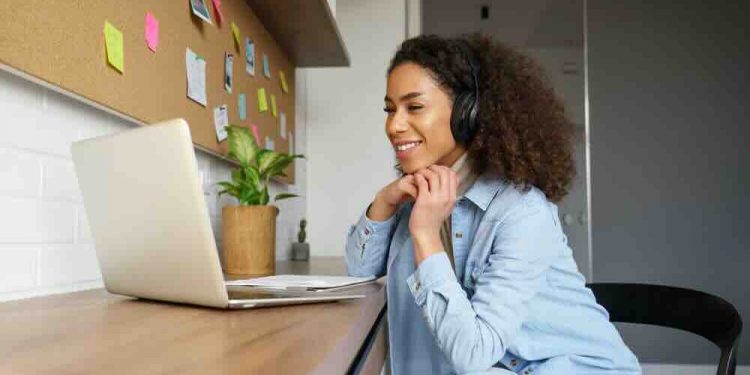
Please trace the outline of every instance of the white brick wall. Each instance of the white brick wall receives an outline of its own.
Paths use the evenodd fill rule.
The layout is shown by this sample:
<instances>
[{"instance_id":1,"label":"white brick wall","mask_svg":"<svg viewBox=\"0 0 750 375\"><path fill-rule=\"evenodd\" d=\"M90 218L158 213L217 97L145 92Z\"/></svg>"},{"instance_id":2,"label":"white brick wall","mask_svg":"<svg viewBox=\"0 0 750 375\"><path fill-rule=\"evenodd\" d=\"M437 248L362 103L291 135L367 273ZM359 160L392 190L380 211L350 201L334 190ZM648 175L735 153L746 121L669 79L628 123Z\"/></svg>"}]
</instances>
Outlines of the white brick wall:
<instances>
[{"instance_id":1,"label":"white brick wall","mask_svg":"<svg viewBox=\"0 0 750 375\"><path fill-rule=\"evenodd\" d=\"M0 301L93 288L102 286L101 276L96 260L94 246L70 154L70 144L74 141L124 130L134 126L130 122L3 71L0 71ZM288 191L304 196L276 203L281 211L277 221L277 259L286 259L290 257L291 242L295 241L299 221L306 213L306 167L304 161L296 164L297 183L290 186L273 183L271 187L272 198L276 193ZM203 184L212 224L217 241L221 246L221 206L235 203L231 197L216 198L216 182L229 178L231 169L229 164L202 152L198 152L199 174ZM303 98L298 96L297 134L295 144L298 154L305 151L305 115ZM305 75L298 72L297 93L304 92Z\"/></svg>"}]
</instances>

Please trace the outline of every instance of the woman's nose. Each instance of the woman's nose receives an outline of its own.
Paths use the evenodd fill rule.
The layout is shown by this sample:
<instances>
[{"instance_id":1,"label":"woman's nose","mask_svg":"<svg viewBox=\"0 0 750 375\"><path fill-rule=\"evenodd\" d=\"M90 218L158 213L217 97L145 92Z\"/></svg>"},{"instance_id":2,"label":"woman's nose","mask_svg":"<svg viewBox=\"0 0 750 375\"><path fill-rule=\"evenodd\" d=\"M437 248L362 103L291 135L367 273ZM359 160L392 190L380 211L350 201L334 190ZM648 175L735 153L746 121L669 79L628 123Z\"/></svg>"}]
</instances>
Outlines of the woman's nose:
<instances>
[{"instance_id":1,"label":"woman's nose","mask_svg":"<svg viewBox=\"0 0 750 375\"><path fill-rule=\"evenodd\" d=\"M390 133L397 133L405 131L408 129L408 123L406 114L402 111L397 110L390 119L387 123L387 131Z\"/></svg>"}]
</instances>

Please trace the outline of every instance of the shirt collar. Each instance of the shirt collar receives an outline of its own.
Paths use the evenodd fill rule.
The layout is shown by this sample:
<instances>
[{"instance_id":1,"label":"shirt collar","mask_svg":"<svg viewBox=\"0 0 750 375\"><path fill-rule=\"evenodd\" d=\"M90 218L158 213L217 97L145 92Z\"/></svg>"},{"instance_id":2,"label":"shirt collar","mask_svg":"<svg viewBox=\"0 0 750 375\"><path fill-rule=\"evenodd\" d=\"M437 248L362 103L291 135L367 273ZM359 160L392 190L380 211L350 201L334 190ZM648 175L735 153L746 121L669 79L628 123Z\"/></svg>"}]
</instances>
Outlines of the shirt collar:
<instances>
[{"instance_id":1,"label":"shirt collar","mask_svg":"<svg viewBox=\"0 0 750 375\"><path fill-rule=\"evenodd\" d=\"M486 171L477 178L477 179L464 195L467 199L471 201L485 212L489 204L501 188L505 188L506 184L501 176L495 173L488 171Z\"/></svg>"}]
</instances>

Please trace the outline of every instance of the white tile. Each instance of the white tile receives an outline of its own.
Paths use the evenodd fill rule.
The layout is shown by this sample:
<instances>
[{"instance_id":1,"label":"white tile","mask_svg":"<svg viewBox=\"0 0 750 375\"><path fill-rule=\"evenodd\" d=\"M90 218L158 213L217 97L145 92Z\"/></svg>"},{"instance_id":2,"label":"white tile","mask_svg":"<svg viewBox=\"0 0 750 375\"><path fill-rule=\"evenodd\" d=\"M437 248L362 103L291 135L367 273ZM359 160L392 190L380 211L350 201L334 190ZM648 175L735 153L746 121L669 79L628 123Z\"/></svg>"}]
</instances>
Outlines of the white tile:
<instances>
[{"instance_id":1,"label":"white tile","mask_svg":"<svg viewBox=\"0 0 750 375\"><path fill-rule=\"evenodd\" d=\"M39 247L32 245L0 245L0 293L30 289L36 286L37 272L37 261L39 254Z\"/></svg>"},{"instance_id":2,"label":"white tile","mask_svg":"<svg viewBox=\"0 0 750 375\"><path fill-rule=\"evenodd\" d=\"M39 230L39 216L38 203L35 199L0 196L0 237L0 243L18 243L39 242L41 238Z\"/></svg>"},{"instance_id":3,"label":"white tile","mask_svg":"<svg viewBox=\"0 0 750 375\"><path fill-rule=\"evenodd\" d=\"M93 241L93 238L91 234L90 227L86 212L84 206L76 206L77 217L76 230L77 231L76 238L76 243L89 243Z\"/></svg>"},{"instance_id":4,"label":"white tile","mask_svg":"<svg viewBox=\"0 0 750 375\"><path fill-rule=\"evenodd\" d=\"M39 203L38 213L39 223L39 235L44 242L65 243L72 243L74 238L74 230L76 218L76 211L74 204L64 202L43 201Z\"/></svg>"},{"instance_id":5,"label":"white tile","mask_svg":"<svg viewBox=\"0 0 750 375\"><path fill-rule=\"evenodd\" d=\"M82 199L73 162L69 160L51 157L41 157L43 173L42 197L46 199L57 199L81 202Z\"/></svg>"},{"instance_id":6,"label":"white tile","mask_svg":"<svg viewBox=\"0 0 750 375\"><path fill-rule=\"evenodd\" d=\"M35 197L39 196L41 184L41 172L40 163L37 157L32 154L9 149L0 148L0 194L7 194L15 196L31 197Z\"/></svg>"},{"instance_id":7,"label":"white tile","mask_svg":"<svg viewBox=\"0 0 750 375\"><path fill-rule=\"evenodd\" d=\"M39 278L40 286L45 287L49 286L67 284L85 281L89 281L101 279L101 275L99 269L93 245L90 244L86 245L58 245L46 246L42 248L39 261Z\"/></svg>"}]
</instances>

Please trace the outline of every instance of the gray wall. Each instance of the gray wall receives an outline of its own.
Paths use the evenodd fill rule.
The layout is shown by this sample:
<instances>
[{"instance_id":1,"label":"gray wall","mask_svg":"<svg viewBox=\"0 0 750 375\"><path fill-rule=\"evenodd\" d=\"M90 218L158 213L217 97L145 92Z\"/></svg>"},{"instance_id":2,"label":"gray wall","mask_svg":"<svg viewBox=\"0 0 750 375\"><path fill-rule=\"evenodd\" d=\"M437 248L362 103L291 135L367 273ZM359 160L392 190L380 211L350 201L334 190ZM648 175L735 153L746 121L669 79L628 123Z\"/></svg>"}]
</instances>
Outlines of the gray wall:
<instances>
[{"instance_id":1,"label":"gray wall","mask_svg":"<svg viewBox=\"0 0 750 375\"><path fill-rule=\"evenodd\" d=\"M750 211L750 198L746 193L750 178L750 153L744 145L750 137L748 102L750 95L746 70L750 65L747 16L750 12L750 1L684 1L674 2L589 0L587 5L592 197L593 277L595 281L623 281L667 284L698 289L721 296L733 303L747 319L750 314L750 232L743 219ZM680 363L716 363L718 350L701 338L671 330L628 326L621 328L626 340L643 362ZM746 333L740 347L740 364L750 364L750 334Z\"/></svg>"}]
</instances>

